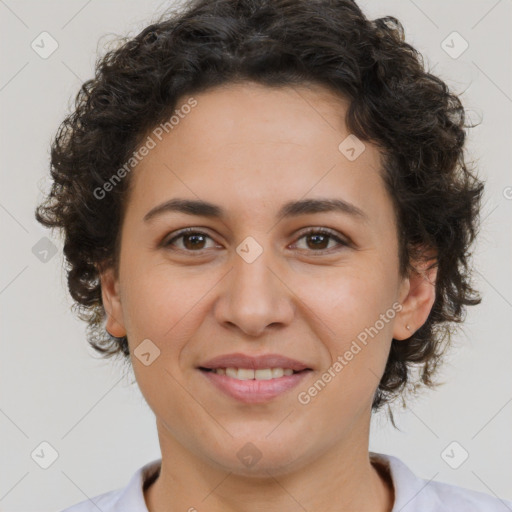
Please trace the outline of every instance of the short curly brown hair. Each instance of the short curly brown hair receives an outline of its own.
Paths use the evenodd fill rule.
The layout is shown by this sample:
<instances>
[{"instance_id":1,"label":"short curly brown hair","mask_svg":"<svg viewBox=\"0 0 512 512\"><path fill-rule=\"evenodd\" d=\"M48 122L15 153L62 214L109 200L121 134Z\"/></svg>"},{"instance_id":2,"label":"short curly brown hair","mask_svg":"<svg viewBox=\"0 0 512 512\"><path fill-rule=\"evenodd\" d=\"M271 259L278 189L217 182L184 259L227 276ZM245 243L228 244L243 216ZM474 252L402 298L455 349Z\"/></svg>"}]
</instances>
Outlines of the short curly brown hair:
<instances>
[{"instance_id":1,"label":"short curly brown hair","mask_svg":"<svg viewBox=\"0 0 512 512\"><path fill-rule=\"evenodd\" d=\"M454 322L462 323L467 306L482 302L470 281L469 250L477 234L483 185L465 160L465 111L460 101L441 79L428 72L418 51L405 42L403 25L391 15L370 21L352 0L194 0L164 15L133 38L126 38L97 61L95 77L85 82L76 97L74 110L62 123L52 144L51 161L52 190L35 212L37 220L45 226L63 229L68 285L80 318L88 322L87 341L104 356L129 355L127 339L111 337L104 329L105 312L102 302L99 268L118 268L119 238L130 182L129 176L110 191L108 201L97 200L97 192L130 157L148 131L170 118L180 96L203 91L220 84L251 81L271 87L317 83L340 93L350 101L345 121L349 130L359 138L374 143L382 151L384 179L394 205L398 230L400 271L403 277L412 267L411 262L428 258L421 248L434 248L438 256L429 264L437 267L436 298L427 321L406 341L393 340L385 371L371 405L374 411L403 392L411 383L412 370L420 370L413 388L438 385L432 379L453 334Z\"/></svg>"}]
</instances>

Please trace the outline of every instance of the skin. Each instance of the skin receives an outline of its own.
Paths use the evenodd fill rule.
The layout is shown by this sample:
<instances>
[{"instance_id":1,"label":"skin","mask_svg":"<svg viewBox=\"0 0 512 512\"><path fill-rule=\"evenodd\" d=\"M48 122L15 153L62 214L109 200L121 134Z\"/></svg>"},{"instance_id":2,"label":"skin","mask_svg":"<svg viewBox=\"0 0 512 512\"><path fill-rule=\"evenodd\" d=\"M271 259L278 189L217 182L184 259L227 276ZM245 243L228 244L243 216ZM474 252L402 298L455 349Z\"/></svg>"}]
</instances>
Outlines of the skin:
<instances>
[{"instance_id":1,"label":"skin","mask_svg":"<svg viewBox=\"0 0 512 512\"><path fill-rule=\"evenodd\" d=\"M106 327L113 336L128 336L134 373L144 397L155 414L162 455L160 478L144 493L149 512L193 510L215 512L298 511L305 510L390 512L394 501L394 490L384 471L370 461L368 450L372 399L385 367L392 339L405 340L426 321L435 298L435 270L414 272L404 277L399 275L396 223L391 200L383 184L379 151L370 142L358 158L351 162L337 148L349 134L344 122L348 102L322 86L270 88L248 82L218 87L194 96L198 103L134 169L126 213L122 224L119 275L108 269L101 272L102 296L108 319ZM250 354L278 353L307 363L313 370L297 388L262 404L245 404L223 394L210 384L196 366L212 357L235 352ZM306 390L350 347L353 340L397 302L403 307L310 403L303 406L297 399L298 392ZM275 218L284 202L306 198L342 198L366 212L367 223L341 212L322 212L286 219ZM168 212L145 223L142 218L151 208L175 197L206 200L227 209L225 220ZM161 351L160 355L147 367L132 352L148 337ZM263 249L261 256L248 264L235 250L250 235ZM253 467L245 467L236 454L248 441L257 447L262 457ZM306 228L329 228L343 240L351 240L347 247L328 237L318 242L303 234ZM185 236L163 247L179 229L194 227L208 236L197 241Z\"/></svg>"}]
</instances>

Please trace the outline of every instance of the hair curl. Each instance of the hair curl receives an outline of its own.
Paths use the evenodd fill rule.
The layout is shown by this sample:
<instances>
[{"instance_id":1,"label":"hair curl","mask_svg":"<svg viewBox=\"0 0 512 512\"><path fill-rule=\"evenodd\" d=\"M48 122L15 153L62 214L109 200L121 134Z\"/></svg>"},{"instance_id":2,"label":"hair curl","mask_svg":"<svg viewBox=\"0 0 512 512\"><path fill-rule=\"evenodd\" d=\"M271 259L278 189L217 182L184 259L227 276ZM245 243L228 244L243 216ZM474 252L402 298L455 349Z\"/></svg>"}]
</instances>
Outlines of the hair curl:
<instances>
[{"instance_id":1,"label":"hair curl","mask_svg":"<svg viewBox=\"0 0 512 512\"><path fill-rule=\"evenodd\" d=\"M387 364L372 404L374 411L398 396L411 384L412 370L420 370L413 388L439 385L432 379L451 338L453 323L463 322L466 306L482 302L470 281L469 250L477 232L483 186L464 160L465 111L458 97L450 92L444 81L426 71L421 54L405 41L403 26L396 18L389 16L369 21L353 0L194 0L158 19L133 38L125 38L96 62L95 77L85 82L76 96L74 111L63 121L52 144L51 161L52 188L45 201L36 208L36 219L46 227L59 228L65 233L64 247L69 290L80 318L88 322L87 341L104 356L129 355L127 338L115 338L106 332L98 269L102 266L118 266L120 230L131 180L127 177L110 192L108 200L98 200L94 194L130 156L147 132L169 118L182 95L196 93L221 84L252 81L271 87L310 83L322 85L340 93L351 102L345 119L348 129L362 140L373 142L382 150L384 178L396 213L401 275L411 270L411 261L428 260L424 247L434 248L438 255L431 264L437 266L436 298L427 321L406 341L393 340Z\"/></svg>"}]
</instances>

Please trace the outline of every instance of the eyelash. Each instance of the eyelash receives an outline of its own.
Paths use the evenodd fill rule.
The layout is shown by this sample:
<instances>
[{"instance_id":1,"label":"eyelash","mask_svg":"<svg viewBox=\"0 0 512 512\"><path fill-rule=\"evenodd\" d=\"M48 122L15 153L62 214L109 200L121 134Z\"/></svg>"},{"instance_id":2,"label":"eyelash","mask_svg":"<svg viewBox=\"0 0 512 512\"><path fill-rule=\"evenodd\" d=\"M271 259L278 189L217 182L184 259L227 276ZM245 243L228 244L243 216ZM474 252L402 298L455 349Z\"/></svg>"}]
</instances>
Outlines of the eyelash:
<instances>
[{"instance_id":1,"label":"eyelash","mask_svg":"<svg viewBox=\"0 0 512 512\"><path fill-rule=\"evenodd\" d=\"M348 247L351 245L346 241L337 236L334 232L325 228L310 228L310 229L302 233L297 240L299 240L309 235L316 234L325 236L339 243L340 246L344 247ZM172 238L162 244L165 248L170 247L175 241L188 235L200 235L212 239L207 233L198 230L194 228L187 228L180 231ZM196 250L198 251L185 249L170 249L190 253L196 253L200 255L209 249ZM331 252L333 248L329 249L311 250L305 250L314 253L322 253ZM334 249L339 251L339 247Z\"/></svg>"}]
</instances>

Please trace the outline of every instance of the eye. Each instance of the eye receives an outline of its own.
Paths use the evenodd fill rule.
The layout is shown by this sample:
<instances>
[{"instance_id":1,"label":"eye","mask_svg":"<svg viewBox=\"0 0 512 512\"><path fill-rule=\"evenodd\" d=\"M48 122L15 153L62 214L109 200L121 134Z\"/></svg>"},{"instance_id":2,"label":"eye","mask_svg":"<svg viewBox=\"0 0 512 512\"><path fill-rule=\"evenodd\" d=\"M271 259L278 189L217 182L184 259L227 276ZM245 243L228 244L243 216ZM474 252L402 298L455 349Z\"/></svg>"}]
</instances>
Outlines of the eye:
<instances>
[{"instance_id":1,"label":"eye","mask_svg":"<svg viewBox=\"0 0 512 512\"><path fill-rule=\"evenodd\" d=\"M213 240L209 235L194 228L188 228L178 232L175 236L161 244L165 247L173 246L178 250L185 252L195 252L200 253L204 250L208 249L207 245L207 239ZM322 252L329 251L334 247L329 247L329 242L336 241L338 246L348 247L350 244L336 235L335 233L325 228L312 228L303 233L293 245L297 245L300 240L306 239L306 248L301 250L316 252Z\"/></svg>"},{"instance_id":2,"label":"eye","mask_svg":"<svg viewBox=\"0 0 512 512\"><path fill-rule=\"evenodd\" d=\"M213 240L210 236L203 232L197 230L193 228L187 228L177 233L175 236L168 240L163 242L162 246L167 247L173 245L175 245L175 241L182 239L183 247L176 247L180 250L188 252L201 252L209 247L204 247L205 241L207 239Z\"/></svg>"},{"instance_id":3,"label":"eye","mask_svg":"<svg viewBox=\"0 0 512 512\"><path fill-rule=\"evenodd\" d=\"M300 236L298 240L305 239L310 241L311 243L306 242L307 247L306 250L310 249L314 252L319 252L329 250L328 246L330 241L335 240L338 244L338 246L343 246L348 247L350 244L339 237L330 230L323 228L313 228L305 232Z\"/></svg>"}]
</instances>

